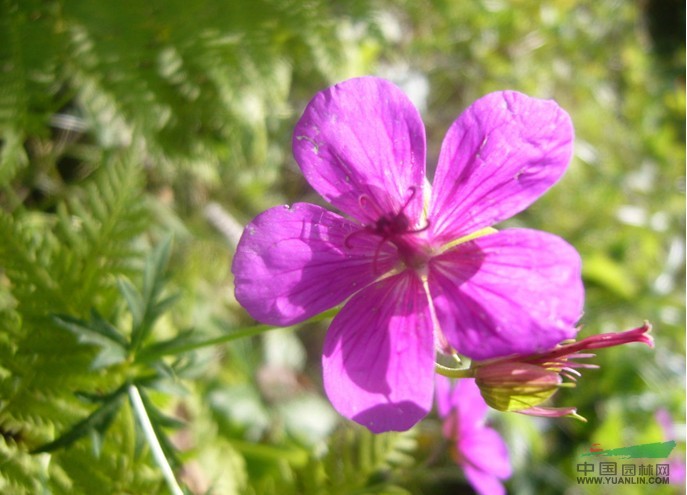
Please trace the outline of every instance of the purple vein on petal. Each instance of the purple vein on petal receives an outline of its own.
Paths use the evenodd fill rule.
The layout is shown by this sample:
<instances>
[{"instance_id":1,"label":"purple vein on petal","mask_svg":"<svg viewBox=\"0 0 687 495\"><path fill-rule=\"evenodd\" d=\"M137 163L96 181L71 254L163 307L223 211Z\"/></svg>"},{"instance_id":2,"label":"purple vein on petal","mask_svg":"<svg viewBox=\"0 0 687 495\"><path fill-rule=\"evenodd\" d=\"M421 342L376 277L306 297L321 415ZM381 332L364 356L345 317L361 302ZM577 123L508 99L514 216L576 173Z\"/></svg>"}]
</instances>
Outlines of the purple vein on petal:
<instances>
[{"instance_id":1,"label":"purple vein on petal","mask_svg":"<svg viewBox=\"0 0 687 495\"><path fill-rule=\"evenodd\" d=\"M341 414L364 425L374 432L407 429L421 419L431 407L434 366L434 353L433 338L426 300L417 277L413 272L405 271L376 283L354 295L334 319L326 337L323 353L324 386L330 401Z\"/></svg>"}]
</instances>

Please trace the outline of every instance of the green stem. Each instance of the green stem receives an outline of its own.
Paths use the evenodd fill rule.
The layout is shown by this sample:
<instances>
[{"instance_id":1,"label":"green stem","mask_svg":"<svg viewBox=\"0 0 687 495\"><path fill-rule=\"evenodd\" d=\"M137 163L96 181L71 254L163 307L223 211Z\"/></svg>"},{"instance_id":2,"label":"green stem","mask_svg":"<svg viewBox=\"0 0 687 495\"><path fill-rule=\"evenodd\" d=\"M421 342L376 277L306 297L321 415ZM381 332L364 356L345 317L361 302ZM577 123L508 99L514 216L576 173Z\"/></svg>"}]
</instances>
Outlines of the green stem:
<instances>
[{"instance_id":1,"label":"green stem","mask_svg":"<svg viewBox=\"0 0 687 495\"><path fill-rule=\"evenodd\" d=\"M439 374L451 378L474 378L474 369L470 368L460 369L451 368L435 363L435 371Z\"/></svg>"},{"instance_id":2,"label":"green stem","mask_svg":"<svg viewBox=\"0 0 687 495\"><path fill-rule=\"evenodd\" d=\"M146 361L154 360L163 356L177 355L203 348L227 343L239 339L255 336L268 331L286 327L281 327L263 324L238 330L231 331L230 333L209 339L193 342L189 342L148 352L142 352L141 358ZM332 317L338 312L338 307L315 316L300 324L314 323Z\"/></svg>"},{"instance_id":3,"label":"green stem","mask_svg":"<svg viewBox=\"0 0 687 495\"><path fill-rule=\"evenodd\" d=\"M247 337L255 336L270 330L274 330L283 327L276 327L268 325L258 325L256 326L231 332L231 333L210 339L186 343L175 346L166 347L157 351L145 352L141 352L141 358L146 361L156 360L161 357L166 356L183 354L194 350L226 343L235 340Z\"/></svg>"},{"instance_id":4,"label":"green stem","mask_svg":"<svg viewBox=\"0 0 687 495\"><path fill-rule=\"evenodd\" d=\"M134 412L141 426L152 453L153 457L160 468L164 478L170 490L173 495L185 495L177 482L172 469L164 453L155 433L139 392L135 385L131 385L127 388Z\"/></svg>"}]
</instances>

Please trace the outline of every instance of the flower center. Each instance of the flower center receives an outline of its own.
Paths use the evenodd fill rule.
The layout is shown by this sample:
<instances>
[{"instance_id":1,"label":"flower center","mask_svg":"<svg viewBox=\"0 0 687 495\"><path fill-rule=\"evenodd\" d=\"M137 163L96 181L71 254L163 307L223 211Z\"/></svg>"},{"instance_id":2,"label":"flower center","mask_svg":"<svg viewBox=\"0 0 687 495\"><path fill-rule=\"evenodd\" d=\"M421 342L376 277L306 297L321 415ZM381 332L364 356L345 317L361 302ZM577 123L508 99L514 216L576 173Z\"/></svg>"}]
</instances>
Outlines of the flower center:
<instances>
[{"instance_id":1,"label":"flower center","mask_svg":"<svg viewBox=\"0 0 687 495\"><path fill-rule=\"evenodd\" d=\"M397 231L384 238L396 247L400 258L407 267L414 269L419 269L425 266L431 257L431 250L425 236L420 234L430 226L429 224L419 229L413 229L407 228L402 231ZM407 224L407 217L405 221Z\"/></svg>"},{"instance_id":2,"label":"flower center","mask_svg":"<svg viewBox=\"0 0 687 495\"><path fill-rule=\"evenodd\" d=\"M430 250L425 235L420 235L430 227L429 221L423 226L418 228L414 227L405 212L406 209L416 194L416 187L411 186L408 198L398 213L388 213L381 216L374 225L368 226L366 230L382 238L375 254L375 264L380 248L385 242L389 242L396 247L400 258L408 268L419 269L425 266L430 257Z\"/></svg>"},{"instance_id":3,"label":"flower center","mask_svg":"<svg viewBox=\"0 0 687 495\"><path fill-rule=\"evenodd\" d=\"M417 190L415 186L411 186L409 196L398 212L383 213L375 208L378 218L374 223L366 225L360 230L349 234L345 240L345 244L348 248L352 247L350 240L357 234L365 232L380 237L373 256L373 271L379 274L378 261L382 247L389 242L396 248L398 256L404 267L421 271L431 257L432 253L427 237L423 233L431 226L428 220L425 226L415 227L406 213L407 207L415 196ZM365 208L374 206L366 195L360 195L359 200L360 205Z\"/></svg>"}]
</instances>

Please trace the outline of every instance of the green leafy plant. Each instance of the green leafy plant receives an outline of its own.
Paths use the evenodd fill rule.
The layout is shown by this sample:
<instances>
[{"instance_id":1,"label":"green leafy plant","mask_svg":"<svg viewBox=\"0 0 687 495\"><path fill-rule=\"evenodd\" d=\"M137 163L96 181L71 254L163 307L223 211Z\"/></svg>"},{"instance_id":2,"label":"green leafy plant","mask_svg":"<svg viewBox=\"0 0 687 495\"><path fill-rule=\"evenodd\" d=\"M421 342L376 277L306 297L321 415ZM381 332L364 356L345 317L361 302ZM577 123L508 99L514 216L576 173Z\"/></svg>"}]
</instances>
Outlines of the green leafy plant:
<instances>
[{"instance_id":1,"label":"green leafy plant","mask_svg":"<svg viewBox=\"0 0 687 495\"><path fill-rule=\"evenodd\" d=\"M88 435L91 440L95 455L100 454L104 436L118 413L127 394L139 427L137 431L142 432L172 492L182 493L175 479L170 464L179 465L175 450L163 430L163 426L179 426L178 422L167 417L153 405L146 395L145 388L163 388L162 381L173 379L182 371L179 360L169 364L159 358L154 361L147 359L147 352L153 344L148 343L155 322L174 301L178 296L172 295L163 297L164 273L169 257L171 243L168 239L152 252L145 265L142 291L139 292L127 279L118 279L118 287L128 306L131 318L131 332L124 332L118 329L116 324L107 321L93 309L89 322L66 315L54 316L55 324L75 334L79 343L97 347L98 353L90 365L93 370L107 369L125 363L127 369L119 372L124 380L115 390L98 395L82 392L77 395L97 404L97 409L54 440L33 450L33 454L69 447L73 443ZM186 336L182 335L172 340L178 341Z\"/></svg>"},{"instance_id":2,"label":"green leafy plant","mask_svg":"<svg viewBox=\"0 0 687 495\"><path fill-rule=\"evenodd\" d=\"M338 421L322 397L318 370L322 335L331 312L291 330L280 361L273 358L272 328L253 323L234 301L229 265L236 238L207 221L208 206L223 213L234 230L261 210L282 202L312 201L290 158L291 125L311 96L326 85L352 76L373 73L405 83L424 111L430 155L436 154L443 132L467 103L491 90L508 88L555 99L572 114L576 131L576 158L560 186L519 219L529 227L559 232L583 253L587 299L583 333L625 329L647 317L654 325L655 355L631 349L600 355L594 382L557 395L562 406L574 402L589 421L586 425L561 421L544 424L509 415L493 417L513 447L514 475L507 486L515 493L564 493L574 482L576 458L594 442L609 447L656 441L664 434L653 417L659 409L684 417L684 40L668 42L671 30L653 12L661 2L449 2L434 0L395 2L302 0L126 2L0 0L0 492L11 494L167 493L176 489L195 494L441 493L465 488L461 473L445 452L438 423L432 418L407 434L377 436ZM656 493L673 493L668 486L656 488Z\"/></svg>"}]
</instances>

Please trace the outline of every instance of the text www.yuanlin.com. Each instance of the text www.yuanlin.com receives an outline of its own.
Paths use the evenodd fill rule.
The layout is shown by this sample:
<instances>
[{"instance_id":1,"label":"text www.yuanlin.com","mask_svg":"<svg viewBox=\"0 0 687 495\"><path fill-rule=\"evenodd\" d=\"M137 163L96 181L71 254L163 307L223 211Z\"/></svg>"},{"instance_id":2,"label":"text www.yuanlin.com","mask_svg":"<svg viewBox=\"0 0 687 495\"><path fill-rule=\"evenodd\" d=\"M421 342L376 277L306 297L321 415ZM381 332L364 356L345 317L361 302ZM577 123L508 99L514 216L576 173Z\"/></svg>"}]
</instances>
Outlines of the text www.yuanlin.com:
<instances>
[{"instance_id":1,"label":"text www.yuanlin.com","mask_svg":"<svg viewBox=\"0 0 687 495\"><path fill-rule=\"evenodd\" d=\"M669 476L645 477L619 476L577 476L577 484L594 485L636 485L669 484Z\"/></svg>"}]
</instances>

